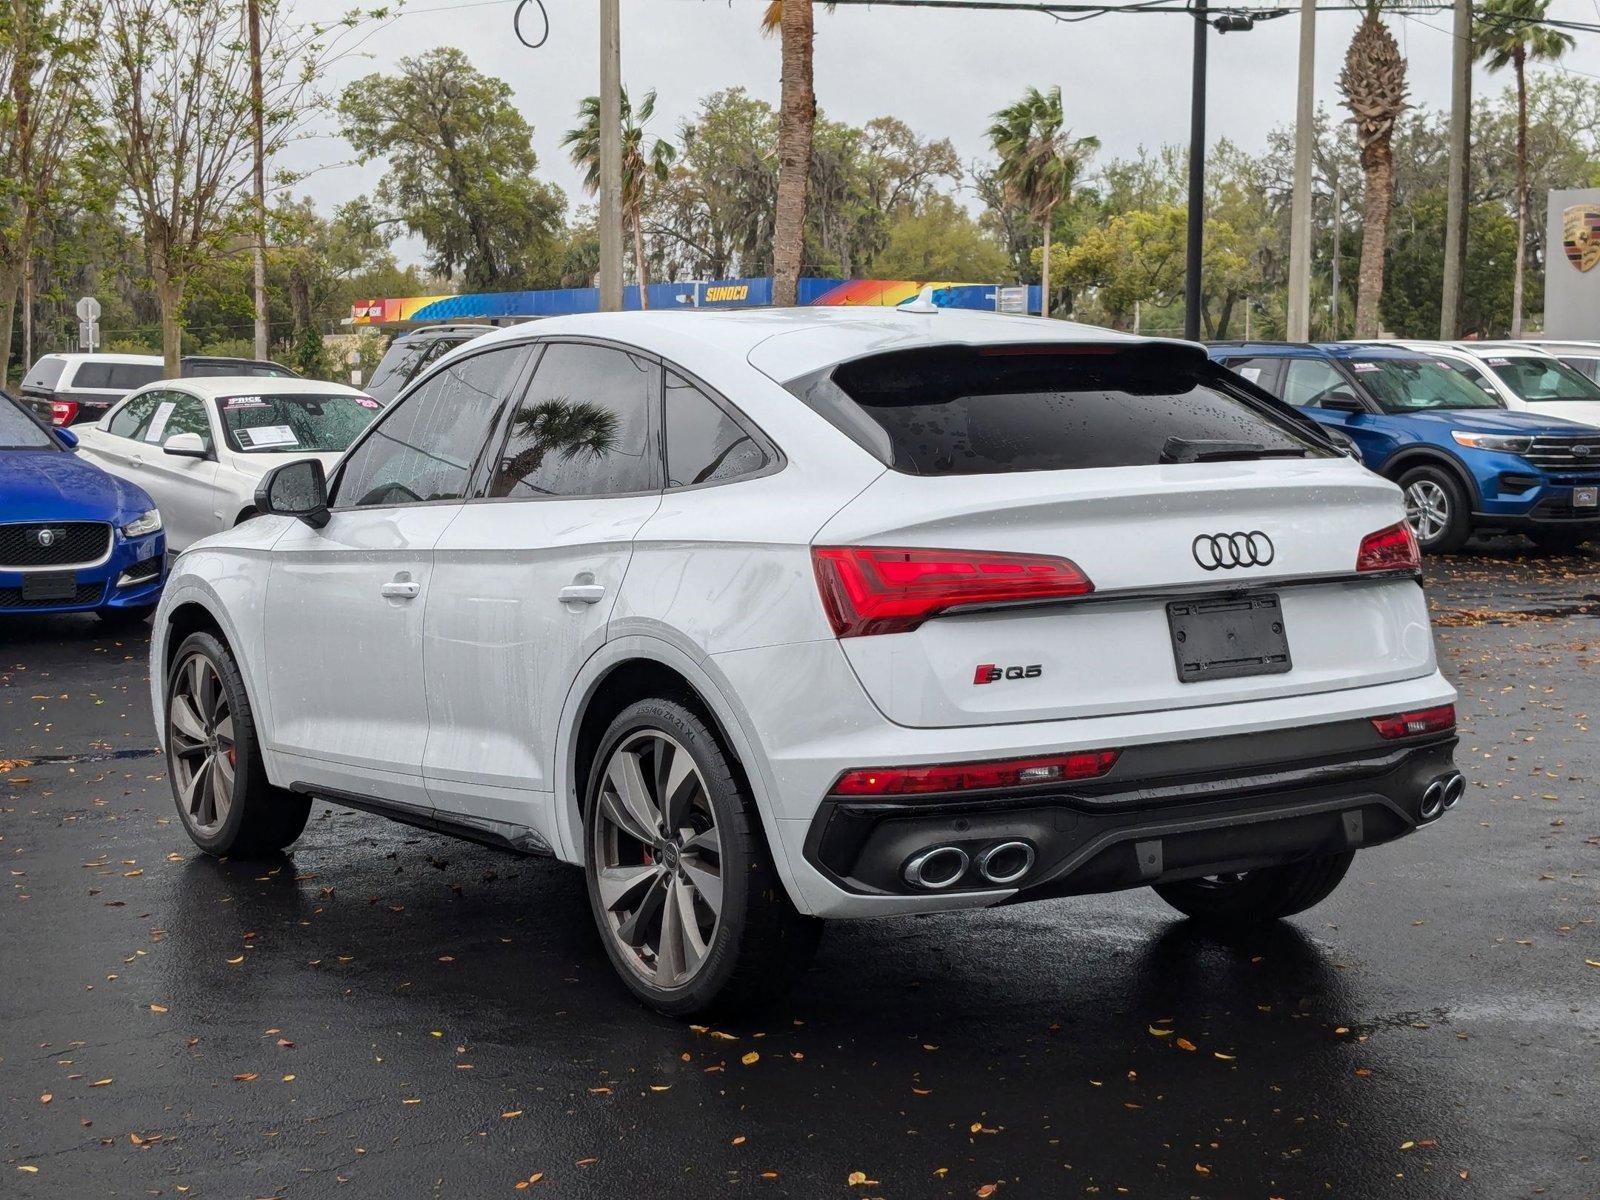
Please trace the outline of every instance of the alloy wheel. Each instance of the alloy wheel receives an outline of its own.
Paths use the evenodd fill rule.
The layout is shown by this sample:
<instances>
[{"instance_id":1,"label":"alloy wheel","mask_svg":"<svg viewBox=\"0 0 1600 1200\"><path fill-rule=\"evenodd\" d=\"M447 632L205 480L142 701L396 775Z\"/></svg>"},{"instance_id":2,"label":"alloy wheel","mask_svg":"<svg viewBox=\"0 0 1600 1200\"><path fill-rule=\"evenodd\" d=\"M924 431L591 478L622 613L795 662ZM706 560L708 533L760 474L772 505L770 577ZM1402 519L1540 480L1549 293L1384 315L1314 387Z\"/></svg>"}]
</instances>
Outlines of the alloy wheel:
<instances>
[{"instance_id":1,"label":"alloy wheel","mask_svg":"<svg viewBox=\"0 0 1600 1200\"><path fill-rule=\"evenodd\" d=\"M720 836L705 781L688 750L669 734L653 729L632 733L617 746L604 766L591 829L591 856L604 925L622 959L649 984L664 989L684 986L700 971L714 942L723 904L722 854Z\"/></svg>"},{"instance_id":2,"label":"alloy wheel","mask_svg":"<svg viewBox=\"0 0 1600 1200\"><path fill-rule=\"evenodd\" d=\"M177 670L169 704L167 725L170 768L179 805L185 819L198 834L215 834L226 821L232 805L237 767L237 752L231 708L215 664L204 653L195 652L184 659Z\"/></svg>"},{"instance_id":3,"label":"alloy wheel","mask_svg":"<svg viewBox=\"0 0 1600 1200\"><path fill-rule=\"evenodd\" d=\"M1430 543L1442 536L1450 522L1450 499L1441 486L1431 479L1418 479L1405 489L1404 497L1407 521L1420 541Z\"/></svg>"}]
</instances>

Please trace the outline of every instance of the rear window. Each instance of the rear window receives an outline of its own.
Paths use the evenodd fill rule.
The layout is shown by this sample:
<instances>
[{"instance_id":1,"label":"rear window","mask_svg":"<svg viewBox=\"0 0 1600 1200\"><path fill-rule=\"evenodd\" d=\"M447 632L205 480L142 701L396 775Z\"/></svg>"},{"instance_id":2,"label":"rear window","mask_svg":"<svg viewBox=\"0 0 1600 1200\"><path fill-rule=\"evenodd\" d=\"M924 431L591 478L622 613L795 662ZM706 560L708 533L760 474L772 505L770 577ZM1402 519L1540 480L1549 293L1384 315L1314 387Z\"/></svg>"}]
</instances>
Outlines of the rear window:
<instances>
[{"instance_id":1,"label":"rear window","mask_svg":"<svg viewBox=\"0 0 1600 1200\"><path fill-rule=\"evenodd\" d=\"M69 390L113 390L123 392L129 392L163 378L163 367L159 364L149 364L86 361L80 362L68 385Z\"/></svg>"},{"instance_id":2,"label":"rear window","mask_svg":"<svg viewBox=\"0 0 1600 1200\"><path fill-rule=\"evenodd\" d=\"M65 367L66 360L56 355L46 355L36 361L24 377L21 386L25 389L49 390L55 388Z\"/></svg>"},{"instance_id":3,"label":"rear window","mask_svg":"<svg viewBox=\"0 0 1600 1200\"><path fill-rule=\"evenodd\" d=\"M789 388L898 472L929 476L1136 466L1212 459L1275 456L1331 456L1332 452L1261 402L1230 391L1225 370L1185 351L1145 346L1130 350L1102 347L940 347L878 355L840 365L824 375L796 381Z\"/></svg>"}]
</instances>

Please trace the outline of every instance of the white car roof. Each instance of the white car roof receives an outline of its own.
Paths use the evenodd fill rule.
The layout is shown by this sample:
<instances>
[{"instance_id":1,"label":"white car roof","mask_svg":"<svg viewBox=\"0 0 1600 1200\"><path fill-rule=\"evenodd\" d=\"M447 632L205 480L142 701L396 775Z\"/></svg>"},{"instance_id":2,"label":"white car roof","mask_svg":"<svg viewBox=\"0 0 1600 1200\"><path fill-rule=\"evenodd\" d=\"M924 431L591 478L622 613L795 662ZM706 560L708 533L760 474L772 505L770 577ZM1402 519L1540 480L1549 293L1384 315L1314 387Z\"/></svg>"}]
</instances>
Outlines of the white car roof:
<instances>
[{"instance_id":1,"label":"white car roof","mask_svg":"<svg viewBox=\"0 0 1600 1200\"><path fill-rule=\"evenodd\" d=\"M1149 343L1155 340L1076 323L960 309L941 309L933 313L890 307L818 306L707 312L687 310L582 314L549 319L487 333L452 351L442 362L501 343L565 336L610 339L674 360L687 344L745 361L780 383L864 355L920 346L1004 343L1087 342Z\"/></svg>"},{"instance_id":2,"label":"white car roof","mask_svg":"<svg viewBox=\"0 0 1600 1200\"><path fill-rule=\"evenodd\" d=\"M205 399L266 395L332 395L365 396L369 394L360 389L336 382L272 376L215 376L160 380L140 388L139 392L151 390L181 390Z\"/></svg>"}]
</instances>

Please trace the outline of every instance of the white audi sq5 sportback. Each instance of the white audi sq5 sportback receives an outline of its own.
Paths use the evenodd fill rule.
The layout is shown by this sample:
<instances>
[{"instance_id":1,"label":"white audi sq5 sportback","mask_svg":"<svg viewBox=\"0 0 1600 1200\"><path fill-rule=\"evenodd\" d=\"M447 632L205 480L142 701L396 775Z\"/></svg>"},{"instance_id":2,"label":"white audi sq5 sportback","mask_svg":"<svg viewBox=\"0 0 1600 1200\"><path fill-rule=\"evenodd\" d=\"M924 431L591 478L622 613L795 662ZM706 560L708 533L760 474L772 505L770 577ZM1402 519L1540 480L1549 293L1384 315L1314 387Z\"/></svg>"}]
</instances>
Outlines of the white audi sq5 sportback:
<instances>
[{"instance_id":1,"label":"white audi sq5 sportback","mask_svg":"<svg viewBox=\"0 0 1600 1200\"><path fill-rule=\"evenodd\" d=\"M256 519L197 543L178 559L154 622L153 696L181 820L203 850L235 856L279 852L303 831L313 797L525 854L549 854L583 868L601 943L627 986L655 1008L680 1015L770 994L804 966L824 918L896 916L1146 886L1199 922L1255 923L1306 910L1335 889L1357 850L1414 832L1457 803L1454 694L1437 669L1415 545L1397 488L1338 452L1313 424L1185 345L1049 321L956 311L801 309L584 315L496 331L444 356L376 418L327 476L318 460L285 464L262 480Z\"/></svg>"}]
</instances>

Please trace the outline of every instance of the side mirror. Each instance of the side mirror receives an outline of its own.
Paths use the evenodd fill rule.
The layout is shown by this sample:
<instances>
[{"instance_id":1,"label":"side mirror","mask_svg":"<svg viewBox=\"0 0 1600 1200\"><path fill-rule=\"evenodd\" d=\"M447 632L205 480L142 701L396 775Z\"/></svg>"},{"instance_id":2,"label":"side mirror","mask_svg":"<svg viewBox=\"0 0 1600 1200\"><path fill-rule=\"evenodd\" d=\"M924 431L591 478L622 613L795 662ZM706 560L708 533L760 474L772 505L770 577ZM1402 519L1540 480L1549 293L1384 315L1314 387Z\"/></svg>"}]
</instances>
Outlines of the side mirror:
<instances>
[{"instance_id":1,"label":"side mirror","mask_svg":"<svg viewBox=\"0 0 1600 1200\"><path fill-rule=\"evenodd\" d=\"M191 432L183 432L174 434L165 440L162 447L164 453L180 457L204 459L209 457L209 451L201 435Z\"/></svg>"},{"instance_id":2,"label":"side mirror","mask_svg":"<svg viewBox=\"0 0 1600 1200\"><path fill-rule=\"evenodd\" d=\"M330 520L325 472L319 459L308 459L289 463L272 470L262 480L255 492L255 505L259 513L292 516L319 530Z\"/></svg>"},{"instance_id":3,"label":"side mirror","mask_svg":"<svg viewBox=\"0 0 1600 1200\"><path fill-rule=\"evenodd\" d=\"M69 450L77 448L79 444L79 436L66 427L55 427L53 431L58 440Z\"/></svg>"},{"instance_id":4,"label":"side mirror","mask_svg":"<svg viewBox=\"0 0 1600 1200\"><path fill-rule=\"evenodd\" d=\"M1319 406L1325 410L1356 414L1364 413L1366 410L1357 397L1348 392L1340 391L1331 394L1323 398Z\"/></svg>"}]
</instances>

